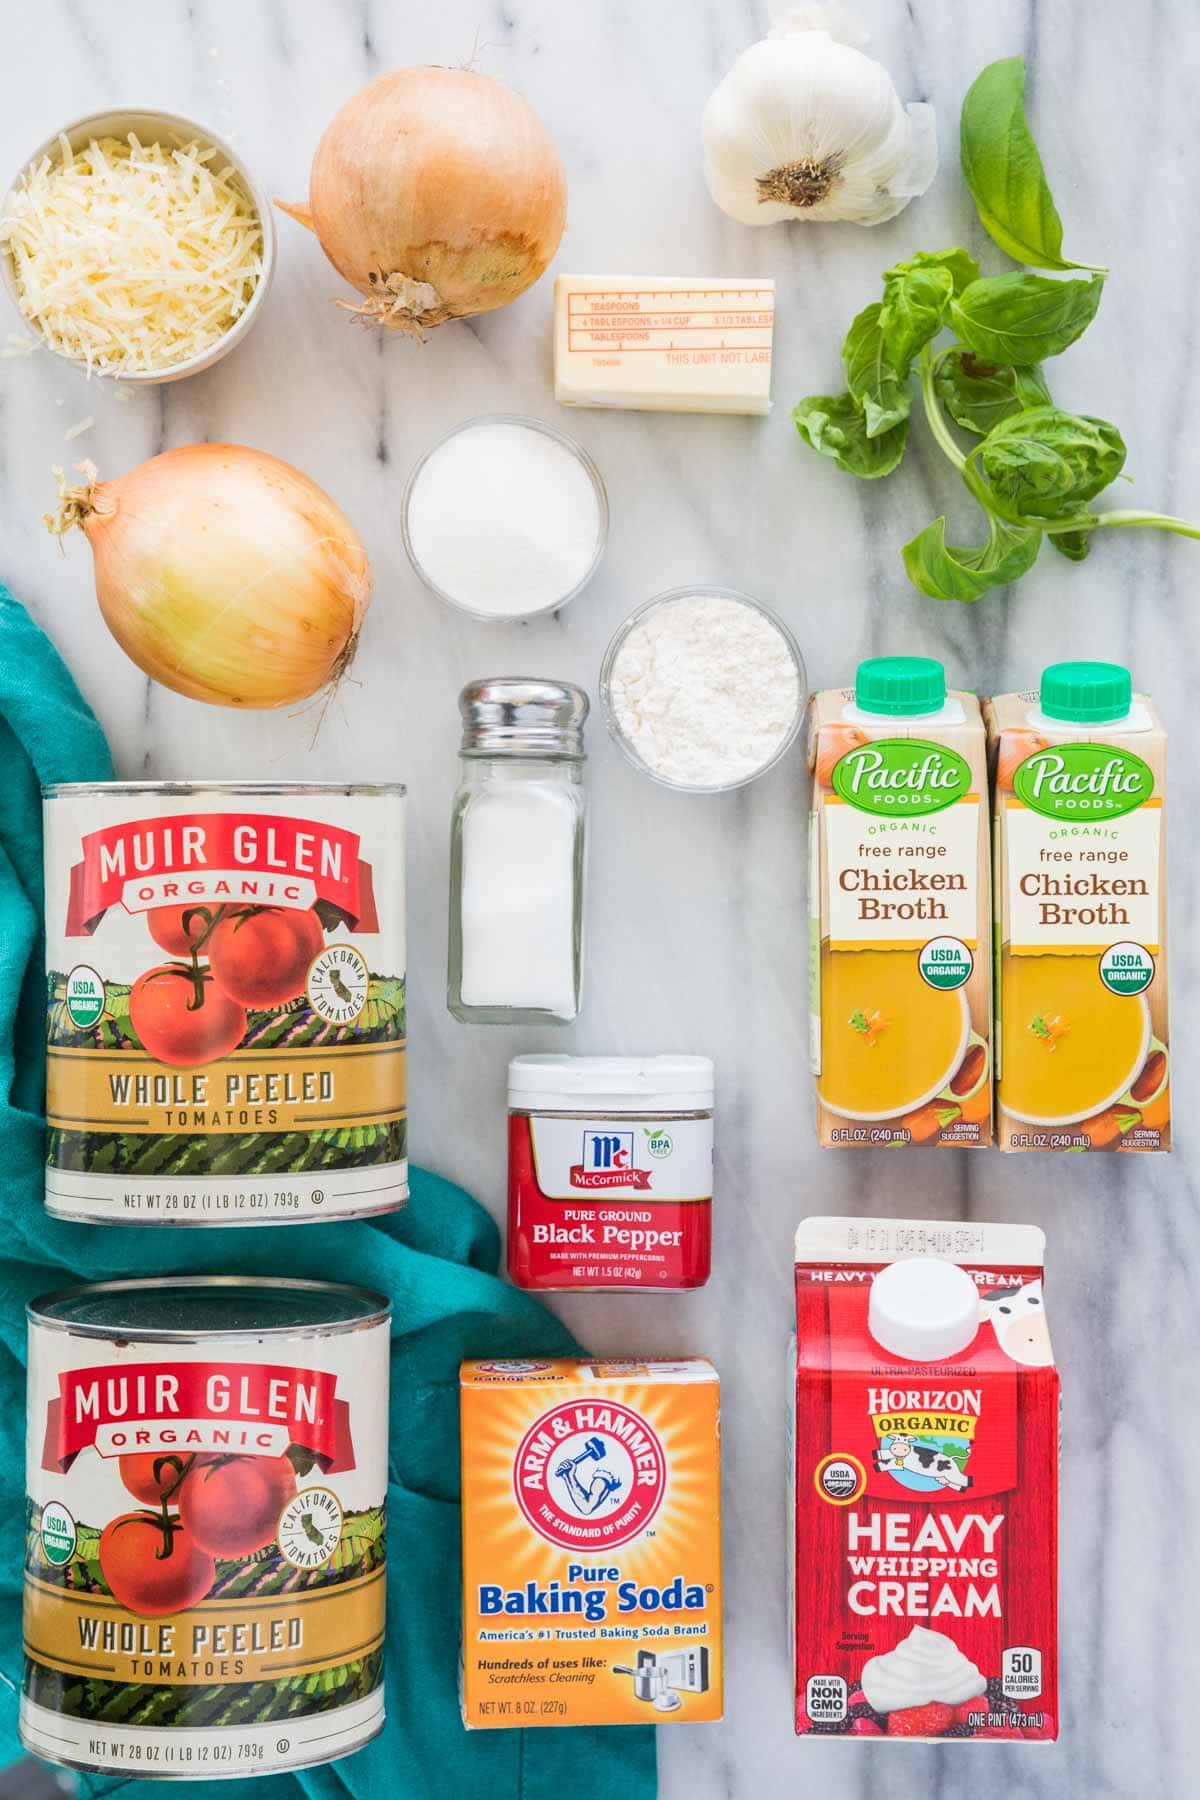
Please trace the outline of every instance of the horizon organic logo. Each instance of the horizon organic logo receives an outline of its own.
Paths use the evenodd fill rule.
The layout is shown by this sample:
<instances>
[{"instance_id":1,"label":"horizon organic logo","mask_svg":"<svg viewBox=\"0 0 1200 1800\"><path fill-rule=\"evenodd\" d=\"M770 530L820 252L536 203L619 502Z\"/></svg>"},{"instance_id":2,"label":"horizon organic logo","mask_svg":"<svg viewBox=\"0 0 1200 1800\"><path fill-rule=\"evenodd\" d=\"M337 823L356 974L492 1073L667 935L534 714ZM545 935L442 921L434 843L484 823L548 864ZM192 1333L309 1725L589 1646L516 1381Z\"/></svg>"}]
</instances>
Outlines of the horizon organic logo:
<instances>
[{"instance_id":1,"label":"horizon organic logo","mask_svg":"<svg viewBox=\"0 0 1200 1800\"><path fill-rule=\"evenodd\" d=\"M1115 818L1136 810L1152 797L1155 781L1153 770L1137 755L1106 745L1076 742L1036 752L1019 764L1012 782L1017 799L1033 810L1051 819L1078 819Z\"/></svg>"},{"instance_id":2,"label":"horizon organic logo","mask_svg":"<svg viewBox=\"0 0 1200 1800\"><path fill-rule=\"evenodd\" d=\"M843 801L866 813L894 817L925 817L943 810L964 797L972 787L971 765L957 752L941 744L915 739L884 739L858 746L838 759L831 774L834 791Z\"/></svg>"}]
</instances>

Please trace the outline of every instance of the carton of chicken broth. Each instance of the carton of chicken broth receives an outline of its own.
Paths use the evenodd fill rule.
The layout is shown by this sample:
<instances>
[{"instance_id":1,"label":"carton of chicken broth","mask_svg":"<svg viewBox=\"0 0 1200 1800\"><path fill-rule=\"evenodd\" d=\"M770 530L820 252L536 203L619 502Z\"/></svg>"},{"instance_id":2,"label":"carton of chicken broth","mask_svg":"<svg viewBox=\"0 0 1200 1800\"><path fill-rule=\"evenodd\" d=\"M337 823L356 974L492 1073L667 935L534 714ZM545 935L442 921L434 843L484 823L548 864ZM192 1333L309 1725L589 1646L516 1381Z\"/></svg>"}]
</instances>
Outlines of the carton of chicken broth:
<instances>
[{"instance_id":1,"label":"carton of chicken broth","mask_svg":"<svg viewBox=\"0 0 1200 1800\"><path fill-rule=\"evenodd\" d=\"M719 1466L719 1381L706 1360L597 1362L563 1360L467 1362L461 1368L463 1618L461 1711L468 1727L713 1721L721 1718L723 1693Z\"/></svg>"},{"instance_id":2,"label":"carton of chicken broth","mask_svg":"<svg viewBox=\"0 0 1200 1800\"><path fill-rule=\"evenodd\" d=\"M802 1734L937 1740L1055 1739L1057 1733L1057 1506L1059 1387L1042 1304L1043 1234L1035 1227L813 1217L802 1222L796 1235L796 1332L792 1477L793 1631L796 1731Z\"/></svg>"},{"instance_id":3,"label":"carton of chicken broth","mask_svg":"<svg viewBox=\"0 0 1200 1800\"><path fill-rule=\"evenodd\" d=\"M1167 1151L1171 1145L1171 1124L1166 931L1166 736L1148 698L1133 694L1129 671L1107 663L1070 662L1046 668L1039 691L1000 696L988 703L987 715L995 778L997 993L997 1138L1001 1150Z\"/></svg>"},{"instance_id":4,"label":"carton of chicken broth","mask_svg":"<svg viewBox=\"0 0 1200 1800\"><path fill-rule=\"evenodd\" d=\"M979 1147L991 1143L990 1036L990 900L985 736L978 700L971 693L947 691L942 666L928 657L885 657L861 663L853 689L821 691L813 698L808 752L814 778L810 822L810 1057L815 1082L819 1141L824 1147L849 1148L870 1145Z\"/></svg>"}]
</instances>

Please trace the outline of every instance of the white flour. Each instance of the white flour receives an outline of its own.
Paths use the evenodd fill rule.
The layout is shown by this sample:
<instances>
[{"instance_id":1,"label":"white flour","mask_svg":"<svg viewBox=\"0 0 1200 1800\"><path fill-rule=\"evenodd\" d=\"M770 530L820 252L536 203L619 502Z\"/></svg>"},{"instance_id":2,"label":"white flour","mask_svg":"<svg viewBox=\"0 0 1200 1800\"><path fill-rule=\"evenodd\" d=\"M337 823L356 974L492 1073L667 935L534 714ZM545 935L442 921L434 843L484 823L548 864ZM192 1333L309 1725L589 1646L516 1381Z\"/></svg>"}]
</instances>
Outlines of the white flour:
<instances>
[{"instance_id":1,"label":"white flour","mask_svg":"<svg viewBox=\"0 0 1200 1800\"><path fill-rule=\"evenodd\" d=\"M649 610L630 630L618 651L609 677L609 697L613 718L634 752L654 773L683 787L710 788L743 781L769 763L794 725L802 698L796 664L787 641L771 619L743 602L720 595L699 593L670 600Z\"/></svg>"}]
</instances>

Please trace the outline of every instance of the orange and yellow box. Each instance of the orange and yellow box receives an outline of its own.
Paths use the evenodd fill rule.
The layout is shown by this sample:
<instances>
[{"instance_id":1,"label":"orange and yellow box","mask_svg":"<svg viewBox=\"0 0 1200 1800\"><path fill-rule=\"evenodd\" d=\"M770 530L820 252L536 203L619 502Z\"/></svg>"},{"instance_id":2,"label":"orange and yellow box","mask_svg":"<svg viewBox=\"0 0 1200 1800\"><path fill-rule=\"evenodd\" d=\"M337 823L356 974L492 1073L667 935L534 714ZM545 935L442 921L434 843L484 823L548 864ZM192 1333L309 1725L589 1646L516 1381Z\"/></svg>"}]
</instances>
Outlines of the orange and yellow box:
<instances>
[{"instance_id":1,"label":"orange and yellow box","mask_svg":"<svg viewBox=\"0 0 1200 1800\"><path fill-rule=\"evenodd\" d=\"M469 1728L719 1720L723 1711L718 1375L705 1359L606 1362L560 1359L464 1362L461 1374L463 1616L462 1712Z\"/></svg>"}]
</instances>

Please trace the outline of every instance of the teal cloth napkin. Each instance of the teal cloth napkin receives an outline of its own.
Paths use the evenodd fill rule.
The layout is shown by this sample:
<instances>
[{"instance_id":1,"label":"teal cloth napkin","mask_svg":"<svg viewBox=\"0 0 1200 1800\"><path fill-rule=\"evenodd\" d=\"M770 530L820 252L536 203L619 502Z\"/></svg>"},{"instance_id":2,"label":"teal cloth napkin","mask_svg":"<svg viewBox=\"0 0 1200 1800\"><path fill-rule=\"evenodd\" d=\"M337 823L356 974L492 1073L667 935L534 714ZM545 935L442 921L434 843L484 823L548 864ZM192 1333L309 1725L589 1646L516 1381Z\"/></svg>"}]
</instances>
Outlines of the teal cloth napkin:
<instances>
[{"instance_id":1,"label":"teal cloth napkin","mask_svg":"<svg viewBox=\"0 0 1200 1800\"><path fill-rule=\"evenodd\" d=\"M323 1768L251 1781L181 1784L82 1777L82 1794L179 1797L182 1792L224 1800L239 1786L254 1800L451 1800L482 1793L490 1800L562 1800L563 1794L585 1794L588 1800L648 1800L657 1786L652 1728L464 1731L458 1712L459 1562L458 1363L466 1356L563 1354L576 1348L562 1325L532 1299L498 1280L499 1234L487 1213L463 1191L425 1171L413 1170L410 1208L382 1219L317 1226L165 1232L56 1223L42 1211L44 1007L40 782L111 779L112 765L101 731L52 645L17 602L0 589L0 1343L0 1764L18 1756L24 1437L25 1302L74 1280L188 1271L286 1274L364 1284L388 1294L392 1303L392 1424L389 1466L389 1560L386 1730L364 1750Z\"/></svg>"}]
</instances>

